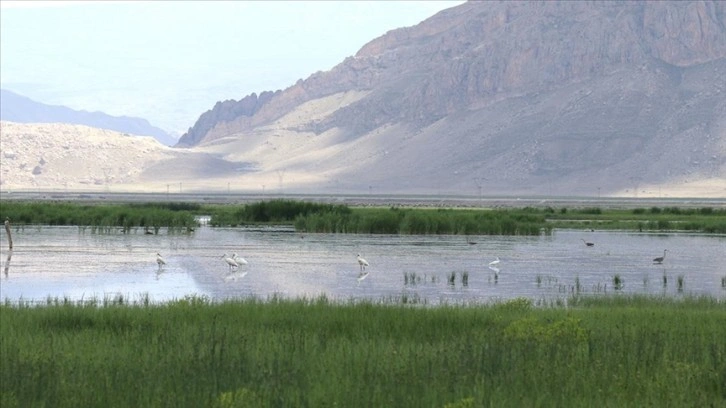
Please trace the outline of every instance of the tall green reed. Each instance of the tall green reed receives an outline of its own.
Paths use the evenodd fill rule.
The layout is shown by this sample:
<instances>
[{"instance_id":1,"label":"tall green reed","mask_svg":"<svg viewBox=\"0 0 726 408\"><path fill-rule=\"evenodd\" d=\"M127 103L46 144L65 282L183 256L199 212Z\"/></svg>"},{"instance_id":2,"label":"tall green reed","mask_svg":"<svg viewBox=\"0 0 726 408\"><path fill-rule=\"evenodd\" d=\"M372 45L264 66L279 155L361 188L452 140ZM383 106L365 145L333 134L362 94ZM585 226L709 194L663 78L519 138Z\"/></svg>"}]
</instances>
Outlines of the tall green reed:
<instances>
[{"instance_id":1,"label":"tall green reed","mask_svg":"<svg viewBox=\"0 0 726 408\"><path fill-rule=\"evenodd\" d=\"M475 406L592 406L604 403L615 406L720 406L726 393L726 309L722 301L706 298L669 299L623 296L603 297L579 296L568 301L568 307L535 308L529 299L517 299L488 306L423 306L408 299L397 303L337 302L324 298L289 300L274 298L215 303L203 298L187 298L165 304L132 303L100 305L63 302L49 306L0 306L0 393L4 406L239 406L382 406L415 407L463 403Z\"/></svg>"}]
</instances>

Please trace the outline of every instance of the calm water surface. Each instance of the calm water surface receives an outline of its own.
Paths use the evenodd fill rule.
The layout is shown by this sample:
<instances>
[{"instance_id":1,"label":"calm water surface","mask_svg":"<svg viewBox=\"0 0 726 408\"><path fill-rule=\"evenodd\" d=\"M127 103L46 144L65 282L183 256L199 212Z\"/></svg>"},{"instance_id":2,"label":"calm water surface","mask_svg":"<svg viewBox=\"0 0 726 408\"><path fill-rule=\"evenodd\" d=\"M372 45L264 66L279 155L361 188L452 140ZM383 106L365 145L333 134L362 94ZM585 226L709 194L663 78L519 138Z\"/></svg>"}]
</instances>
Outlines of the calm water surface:
<instances>
[{"instance_id":1,"label":"calm water surface","mask_svg":"<svg viewBox=\"0 0 726 408\"><path fill-rule=\"evenodd\" d=\"M557 230L550 236L528 237L490 236L436 236L329 234L302 234L280 229L259 230L201 227L191 234L169 235L163 229L159 235L144 235L142 228L130 234L115 233L99 234L73 227L42 226L13 229L14 252L8 253L5 231L0 234L1 252L0 300L45 301L48 297L78 300L115 298L120 295L131 301L148 296L153 303L182 298L190 294L217 300L255 296L316 297L323 294L334 299L404 300L430 303L483 303L518 297L546 302L566 298L576 291L587 294L636 293L663 294L676 297L686 295L708 295L722 299L726 298L722 280L725 276L726 235L667 234ZM231 272L221 255L235 252L250 263ZM365 279L359 280L358 252L370 262ZM664 248L669 251L662 265L653 264L652 259L663 254ZM167 264L160 270L156 263L156 252L163 254ZM624 286L617 291L612 280L617 274ZM497 271L488 266L497 256L500 260ZM596 243L593 247L584 246L582 239Z\"/></svg>"}]
</instances>

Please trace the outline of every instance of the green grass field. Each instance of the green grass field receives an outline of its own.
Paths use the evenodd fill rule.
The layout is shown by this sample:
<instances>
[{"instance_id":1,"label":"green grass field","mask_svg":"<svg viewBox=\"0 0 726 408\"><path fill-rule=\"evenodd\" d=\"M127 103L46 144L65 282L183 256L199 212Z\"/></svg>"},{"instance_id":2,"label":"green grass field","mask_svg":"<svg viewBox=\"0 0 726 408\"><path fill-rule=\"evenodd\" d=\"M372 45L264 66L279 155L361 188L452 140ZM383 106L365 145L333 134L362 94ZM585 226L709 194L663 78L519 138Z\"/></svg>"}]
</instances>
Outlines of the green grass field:
<instances>
[{"instance_id":1,"label":"green grass field","mask_svg":"<svg viewBox=\"0 0 726 408\"><path fill-rule=\"evenodd\" d=\"M22 407L426 407L726 407L726 305L707 298L670 300L658 298L616 296L572 299L568 307L537 308L524 298L489 306L414 307L386 302L334 303L323 298L308 300L244 300L216 304L192 297L162 305L57 301L45 306L0 305L0 407Z\"/></svg>"}]
</instances>

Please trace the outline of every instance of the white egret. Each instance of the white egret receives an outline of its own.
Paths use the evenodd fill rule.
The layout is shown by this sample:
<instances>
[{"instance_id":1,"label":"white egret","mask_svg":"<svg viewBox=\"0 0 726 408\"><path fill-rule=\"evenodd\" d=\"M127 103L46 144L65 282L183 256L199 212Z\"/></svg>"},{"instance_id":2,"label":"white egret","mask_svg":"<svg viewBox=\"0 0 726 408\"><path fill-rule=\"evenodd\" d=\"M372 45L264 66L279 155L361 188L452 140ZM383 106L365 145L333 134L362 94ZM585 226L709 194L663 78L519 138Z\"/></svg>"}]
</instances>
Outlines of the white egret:
<instances>
[{"instance_id":1,"label":"white egret","mask_svg":"<svg viewBox=\"0 0 726 408\"><path fill-rule=\"evenodd\" d=\"M228 265L230 270L230 271L234 268L238 268L239 264L235 261L233 257L230 257L225 253L222 257Z\"/></svg>"},{"instance_id":2,"label":"white egret","mask_svg":"<svg viewBox=\"0 0 726 408\"><path fill-rule=\"evenodd\" d=\"M365 267L369 266L369 264L366 260L362 258L360 254L358 254L357 257L357 261L359 264L361 272L365 270Z\"/></svg>"},{"instance_id":3,"label":"white egret","mask_svg":"<svg viewBox=\"0 0 726 408\"><path fill-rule=\"evenodd\" d=\"M667 249L665 249L662 257L657 257L653 259L653 262L657 264L661 264L664 260L666 256Z\"/></svg>"},{"instance_id":4,"label":"white egret","mask_svg":"<svg viewBox=\"0 0 726 408\"><path fill-rule=\"evenodd\" d=\"M239 265L248 265L248 263L245 258L240 257L235 253L232 254L232 259Z\"/></svg>"},{"instance_id":5,"label":"white egret","mask_svg":"<svg viewBox=\"0 0 726 408\"><path fill-rule=\"evenodd\" d=\"M160 253L157 253L156 256L156 261L159 267L159 269L161 269L163 265L167 264L166 263L162 256L161 257Z\"/></svg>"},{"instance_id":6,"label":"white egret","mask_svg":"<svg viewBox=\"0 0 726 408\"><path fill-rule=\"evenodd\" d=\"M500 262L500 260L498 256L497 256L495 260L490 262L489 265L492 266L498 265Z\"/></svg>"},{"instance_id":7,"label":"white egret","mask_svg":"<svg viewBox=\"0 0 726 408\"><path fill-rule=\"evenodd\" d=\"M586 246L590 247L594 246L594 243L592 242L588 242L583 239L581 239L585 244Z\"/></svg>"}]
</instances>

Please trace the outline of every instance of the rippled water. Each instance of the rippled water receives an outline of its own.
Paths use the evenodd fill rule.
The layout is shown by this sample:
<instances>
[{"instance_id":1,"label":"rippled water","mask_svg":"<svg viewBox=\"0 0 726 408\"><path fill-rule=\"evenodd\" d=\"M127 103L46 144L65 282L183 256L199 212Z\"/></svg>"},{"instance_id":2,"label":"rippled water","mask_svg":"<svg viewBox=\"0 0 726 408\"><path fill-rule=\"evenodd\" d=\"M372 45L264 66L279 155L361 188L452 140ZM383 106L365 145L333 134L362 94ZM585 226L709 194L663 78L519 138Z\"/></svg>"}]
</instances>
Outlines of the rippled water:
<instances>
[{"instance_id":1,"label":"rippled water","mask_svg":"<svg viewBox=\"0 0 726 408\"><path fill-rule=\"evenodd\" d=\"M13 230L15 248L11 255L7 250L7 238L2 230L0 298L9 301L26 300L43 301L49 297L74 299L108 299L120 295L131 301L147 296L154 302L194 295L222 299L256 296L315 297L323 294L334 299L399 299L436 304L442 302L486 302L523 296L540 302L566 298L573 293L637 293L666 294L670 296L703 295L726 298L726 290L721 286L726 270L722 259L726 251L726 235L667 234L557 230L551 236L529 237L490 236L435 236L332 234L302 234L279 229L259 230L201 227L189 235L145 235L142 230L129 234L115 233L99 234L73 227L42 226ZM250 263L231 272L221 256L235 252ZM358 252L370 262L365 279L359 280ZM664 248L669 250L663 265L653 264L652 259L663 254ZM156 263L157 251L165 257L167 264L160 270ZM499 256L498 273L487 264ZM624 286L616 291L613 280L617 274ZM582 239L596 243L593 247L584 246Z\"/></svg>"}]
</instances>

